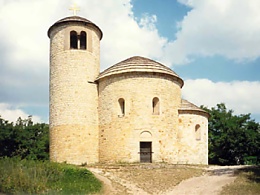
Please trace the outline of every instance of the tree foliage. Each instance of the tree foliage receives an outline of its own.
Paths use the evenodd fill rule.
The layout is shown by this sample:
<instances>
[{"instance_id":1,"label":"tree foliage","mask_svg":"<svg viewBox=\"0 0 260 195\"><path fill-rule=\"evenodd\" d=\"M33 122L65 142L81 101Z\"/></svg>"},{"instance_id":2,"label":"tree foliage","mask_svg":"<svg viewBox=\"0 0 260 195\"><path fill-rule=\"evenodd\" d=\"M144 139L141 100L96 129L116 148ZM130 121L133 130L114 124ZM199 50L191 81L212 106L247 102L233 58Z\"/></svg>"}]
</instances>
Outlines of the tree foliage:
<instances>
[{"instance_id":1,"label":"tree foliage","mask_svg":"<svg viewBox=\"0 0 260 195\"><path fill-rule=\"evenodd\" d=\"M259 150L260 146L260 124L254 121L249 114L234 115L233 111L227 109L224 103L222 103L210 109L202 106L202 108L210 113L209 124L209 163L212 164L228 165L241 164L260 164L260 154ZM49 159L49 125L44 123L40 124L34 124L31 118L25 119L18 118L16 123L5 121L0 115L0 157L17 157L36 160L44 160Z\"/></svg>"},{"instance_id":2,"label":"tree foliage","mask_svg":"<svg viewBox=\"0 0 260 195\"><path fill-rule=\"evenodd\" d=\"M13 122L9 122L0 117L0 157L19 157L22 159L27 158L25 159L40 160L44 160L49 159L49 127L46 123L38 124L40 123L34 124L31 118L25 119L18 118L17 122L14 124Z\"/></svg>"},{"instance_id":3,"label":"tree foliage","mask_svg":"<svg viewBox=\"0 0 260 195\"><path fill-rule=\"evenodd\" d=\"M250 114L246 114L234 115L233 111L227 109L224 103L220 103L222 104L217 104L217 106L210 109L202 106L203 109L210 113L209 124L209 163L212 164L228 165L241 164L254 164L259 163L260 159L260 155L259 151L260 145L260 124L251 119Z\"/></svg>"}]
</instances>

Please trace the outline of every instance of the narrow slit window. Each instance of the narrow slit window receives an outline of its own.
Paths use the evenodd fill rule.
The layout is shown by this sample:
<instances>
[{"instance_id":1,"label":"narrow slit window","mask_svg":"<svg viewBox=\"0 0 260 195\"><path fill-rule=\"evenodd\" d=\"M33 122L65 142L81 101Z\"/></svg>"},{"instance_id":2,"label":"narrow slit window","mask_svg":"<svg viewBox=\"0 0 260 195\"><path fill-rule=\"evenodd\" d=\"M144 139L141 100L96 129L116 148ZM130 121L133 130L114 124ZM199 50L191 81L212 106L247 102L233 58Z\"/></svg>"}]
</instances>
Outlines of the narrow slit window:
<instances>
[{"instance_id":1,"label":"narrow slit window","mask_svg":"<svg viewBox=\"0 0 260 195\"><path fill-rule=\"evenodd\" d=\"M152 103L153 111L154 116L155 115L159 115L160 111L160 103L159 98L155 97L155 99L154 97Z\"/></svg>"},{"instance_id":2,"label":"narrow slit window","mask_svg":"<svg viewBox=\"0 0 260 195\"><path fill-rule=\"evenodd\" d=\"M87 47L87 43L86 39L87 41L86 36L86 32L82 31L80 34L80 49L84 49L84 51Z\"/></svg>"},{"instance_id":3,"label":"narrow slit window","mask_svg":"<svg viewBox=\"0 0 260 195\"><path fill-rule=\"evenodd\" d=\"M121 98L117 101L119 102L120 110L120 114L124 116L125 114L125 100L122 98Z\"/></svg>"},{"instance_id":4,"label":"narrow slit window","mask_svg":"<svg viewBox=\"0 0 260 195\"><path fill-rule=\"evenodd\" d=\"M201 140L201 129L199 124L198 123L195 127L195 134L196 140Z\"/></svg>"},{"instance_id":5,"label":"narrow slit window","mask_svg":"<svg viewBox=\"0 0 260 195\"><path fill-rule=\"evenodd\" d=\"M71 31L70 34L70 49L78 49L78 44L77 41L78 43L77 34L75 31Z\"/></svg>"}]
</instances>

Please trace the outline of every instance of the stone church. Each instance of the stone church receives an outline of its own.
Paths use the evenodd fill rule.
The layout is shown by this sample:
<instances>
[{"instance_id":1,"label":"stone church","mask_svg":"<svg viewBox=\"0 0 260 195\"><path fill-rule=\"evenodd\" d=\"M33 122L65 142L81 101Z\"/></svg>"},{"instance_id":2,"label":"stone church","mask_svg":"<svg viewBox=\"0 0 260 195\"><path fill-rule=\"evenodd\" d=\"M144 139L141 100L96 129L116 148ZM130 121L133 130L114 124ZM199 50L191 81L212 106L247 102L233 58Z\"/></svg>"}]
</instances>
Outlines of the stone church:
<instances>
[{"instance_id":1,"label":"stone church","mask_svg":"<svg viewBox=\"0 0 260 195\"><path fill-rule=\"evenodd\" d=\"M181 90L184 84L183 80L172 70L159 62L143 57L137 56L131 57L116 64L100 73L100 42L102 38L102 32L99 27L87 19L77 16L71 16L62 19L53 24L48 31L50 41L50 157L53 162L66 162L72 164L115 163L126 162L131 163L142 162L163 162L175 164L208 164L208 113L186 100L182 99Z\"/></svg>"}]
</instances>

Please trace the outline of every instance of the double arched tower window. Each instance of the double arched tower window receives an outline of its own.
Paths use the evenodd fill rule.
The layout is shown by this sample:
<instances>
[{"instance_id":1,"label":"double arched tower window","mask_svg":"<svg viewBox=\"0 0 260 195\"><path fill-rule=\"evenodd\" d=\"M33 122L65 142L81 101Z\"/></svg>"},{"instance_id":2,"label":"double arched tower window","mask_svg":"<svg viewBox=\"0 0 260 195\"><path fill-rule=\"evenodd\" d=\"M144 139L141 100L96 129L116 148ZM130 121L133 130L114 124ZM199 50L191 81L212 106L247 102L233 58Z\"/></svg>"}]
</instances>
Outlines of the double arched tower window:
<instances>
[{"instance_id":1,"label":"double arched tower window","mask_svg":"<svg viewBox=\"0 0 260 195\"><path fill-rule=\"evenodd\" d=\"M82 32L78 35L76 31L71 31L70 34L70 49L81 49L86 50L87 48L87 35L85 31L80 31Z\"/></svg>"}]
</instances>

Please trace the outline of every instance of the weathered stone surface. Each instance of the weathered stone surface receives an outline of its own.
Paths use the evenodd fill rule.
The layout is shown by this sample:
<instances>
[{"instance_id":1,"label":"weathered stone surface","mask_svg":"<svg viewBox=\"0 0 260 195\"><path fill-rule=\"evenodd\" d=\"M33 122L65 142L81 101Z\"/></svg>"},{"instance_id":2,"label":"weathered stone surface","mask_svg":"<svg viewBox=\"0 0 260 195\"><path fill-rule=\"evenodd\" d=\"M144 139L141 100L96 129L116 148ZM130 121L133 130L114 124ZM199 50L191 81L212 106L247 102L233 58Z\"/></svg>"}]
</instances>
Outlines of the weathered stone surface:
<instances>
[{"instance_id":1,"label":"weathered stone surface","mask_svg":"<svg viewBox=\"0 0 260 195\"><path fill-rule=\"evenodd\" d=\"M147 73L130 73L111 77L110 77L99 82L99 95L100 151L100 162L105 161L114 162L118 161L135 162L139 162L140 156L139 152L140 150L140 141L149 141L152 142L152 156L153 162L166 161L177 161L177 150L174 149L176 141L176 137L178 130L178 109L180 106L181 98L180 87L171 78L164 75L160 75ZM160 101L159 115L154 115L152 101L154 97L158 97ZM125 113L122 117L118 100L123 97L125 101ZM143 140L141 137L142 132L146 132L152 136Z\"/></svg>"},{"instance_id":2,"label":"weathered stone surface","mask_svg":"<svg viewBox=\"0 0 260 195\"><path fill-rule=\"evenodd\" d=\"M93 83L99 73L99 55L100 34L91 26L87 26L81 23L64 23L64 24L52 27L49 33L51 41L50 56L50 141L50 156L51 160L61 162L65 161L73 164L92 163L98 162L98 114L98 95L97 84ZM85 31L87 35L87 50L77 49L70 49L70 31L76 31L79 35L81 31Z\"/></svg>"},{"instance_id":3,"label":"weathered stone surface","mask_svg":"<svg viewBox=\"0 0 260 195\"><path fill-rule=\"evenodd\" d=\"M159 63L149 59L137 56L122 61L100 73L100 40L102 36L101 30L90 21L75 17L70 17L53 24L48 32L50 39L50 157L52 161L63 162L74 164L118 162L140 162L140 142L152 142L152 162L164 162L180 164L207 164L208 132L208 114L189 102L181 99L181 88L184 82L178 75L169 68ZM79 36L82 31L87 33L86 49L70 49L70 31L75 31Z\"/></svg>"}]
</instances>

